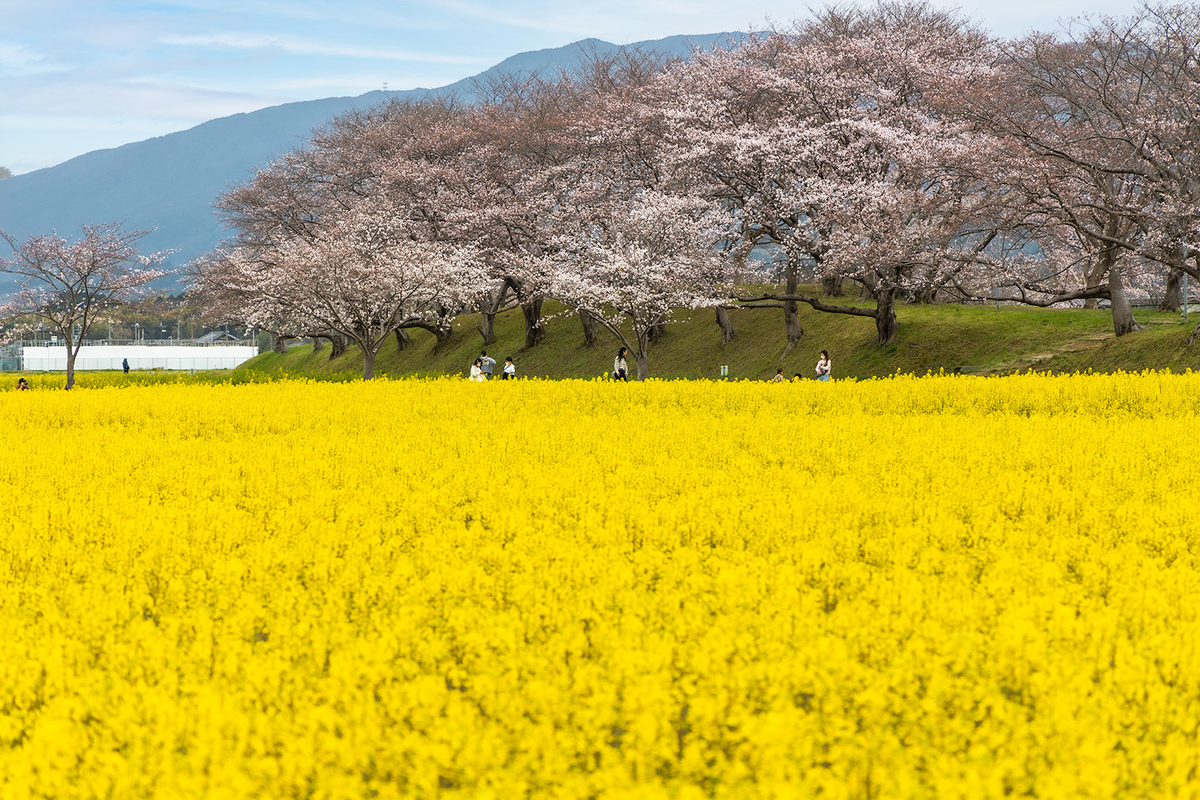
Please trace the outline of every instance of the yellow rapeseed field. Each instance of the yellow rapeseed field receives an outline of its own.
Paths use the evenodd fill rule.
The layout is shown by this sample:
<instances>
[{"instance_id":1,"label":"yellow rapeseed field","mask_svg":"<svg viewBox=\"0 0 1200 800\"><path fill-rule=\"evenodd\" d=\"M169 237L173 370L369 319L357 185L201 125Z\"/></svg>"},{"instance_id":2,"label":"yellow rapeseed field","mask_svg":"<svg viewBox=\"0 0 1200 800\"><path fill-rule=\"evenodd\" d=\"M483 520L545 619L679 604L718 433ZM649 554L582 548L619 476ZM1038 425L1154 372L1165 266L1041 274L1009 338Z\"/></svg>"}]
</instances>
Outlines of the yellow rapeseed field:
<instances>
[{"instance_id":1,"label":"yellow rapeseed field","mask_svg":"<svg viewBox=\"0 0 1200 800\"><path fill-rule=\"evenodd\" d=\"M21 392L0 394L3 535L0 539L0 795L6 798L355 797L769 798L1200 797L1200 418L1200 374L985 378L934 377L803 384L566 381L475 384L453 379L334 384L158 385Z\"/></svg>"}]
</instances>

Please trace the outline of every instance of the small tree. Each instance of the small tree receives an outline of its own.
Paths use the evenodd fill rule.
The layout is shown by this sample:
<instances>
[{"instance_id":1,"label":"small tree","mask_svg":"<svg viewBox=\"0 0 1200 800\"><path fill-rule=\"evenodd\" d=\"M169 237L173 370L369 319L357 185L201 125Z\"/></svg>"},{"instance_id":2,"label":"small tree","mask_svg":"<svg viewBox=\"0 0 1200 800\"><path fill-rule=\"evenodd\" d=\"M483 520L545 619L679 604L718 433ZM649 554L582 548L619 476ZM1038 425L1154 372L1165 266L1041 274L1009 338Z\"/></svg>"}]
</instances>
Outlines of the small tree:
<instances>
[{"instance_id":1,"label":"small tree","mask_svg":"<svg viewBox=\"0 0 1200 800\"><path fill-rule=\"evenodd\" d=\"M149 231L122 231L118 223L82 226L83 237L72 242L53 234L29 237L23 244L1 230L0 235L12 248L13 256L0 262L0 271L16 275L20 288L14 299L0 307L0 319L22 318L35 321L56 331L65 342L67 350L67 390L73 388L75 363L81 345L91 326L114 304L136 298L149 283L170 273L157 267L170 253L166 252L146 256L140 255L137 244Z\"/></svg>"},{"instance_id":2,"label":"small tree","mask_svg":"<svg viewBox=\"0 0 1200 800\"><path fill-rule=\"evenodd\" d=\"M190 292L211 316L228 319L296 338L311 335L312 331L330 332L359 345L364 359L363 380L374 378L376 356L386 339L402 328L420 327L436 331L448 324L450 314L458 312L473 299L471 292L483 283L483 274L470 247L454 248L409 239L387 214L356 212L331 223L313 237L286 239L268 248L238 246L222 249L191 265L193 283Z\"/></svg>"},{"instance_id":3,"label":"small tree","mask_svg":"<svg viewBox=\"0 0 1200 800\"><path fill-rule=\"evenodd\" d=\"M647 191L625 202L604 204L588 209L575 236L563 236L549 262L546 293L583 312L608 330L636 356L639 381L649 375L648 352L653 332L668 322L673 310L715 307L728 301L730 288L723 244L729 224L725 216L695 198L673 196ZM629 323L631 334L627 332L624 323Z\"/></svg>"},{"instance_id":4,"label":"small tree","mask_svg":"<svg viewBox=\"0 0 1200 800\"><path fill-rule=\"evenodd\" d=\"M4 180L12 177L12 172L6 167L0 165L0 180Z\"/></svg>"}]
</instances>

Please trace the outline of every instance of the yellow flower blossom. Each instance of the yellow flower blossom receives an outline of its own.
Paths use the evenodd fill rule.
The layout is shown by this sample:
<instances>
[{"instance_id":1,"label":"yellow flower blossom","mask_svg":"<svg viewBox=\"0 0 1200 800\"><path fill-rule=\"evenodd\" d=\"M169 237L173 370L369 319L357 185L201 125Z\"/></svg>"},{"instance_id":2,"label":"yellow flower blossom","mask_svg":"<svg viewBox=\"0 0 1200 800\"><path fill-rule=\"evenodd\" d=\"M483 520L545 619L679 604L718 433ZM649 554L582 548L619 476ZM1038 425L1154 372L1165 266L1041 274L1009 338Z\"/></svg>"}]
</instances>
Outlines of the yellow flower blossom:
<instances>
[{"instance_id":1,"label":"yellow flower blossom","mask_svg":"<svg viewBox=\"0 0 1200 800\"><path fill-rule=\"evenodd\" d=\"M133 388L100 376L84 390L0 394L0 507L9 530L0 539L0 782L5 797L282 797L927 798L1200 796L1200 506L1194 490L1200 375L1140 374L984 378L940 377L792 384L672 382L382 380L369 383L147 381Z\"/></svg>"}]
</instances>

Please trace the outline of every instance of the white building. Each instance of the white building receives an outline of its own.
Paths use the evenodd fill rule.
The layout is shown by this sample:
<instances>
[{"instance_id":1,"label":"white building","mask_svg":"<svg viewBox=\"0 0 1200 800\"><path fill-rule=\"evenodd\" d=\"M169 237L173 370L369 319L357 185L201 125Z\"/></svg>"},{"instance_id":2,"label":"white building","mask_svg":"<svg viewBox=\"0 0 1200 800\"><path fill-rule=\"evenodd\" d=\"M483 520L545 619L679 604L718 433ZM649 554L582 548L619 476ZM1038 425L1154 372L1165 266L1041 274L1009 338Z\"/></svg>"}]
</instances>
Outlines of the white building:
<instances>
[{"instance_id":1,"label":"white building","mask_svg":"<svg viewBox=\"0 0 1200 800\"><path fill-rule=\"evenodd\" d=\"M128 359L131 370L146 369L194 370L232 369L258 354L258 347L253 344L232 345L226 344L192 345L185 344L157 345L94 344L81 346L75 364L76 370L121 370L123 360ZM67 356L65 345L22 347L23 369L27 371L65 371Z\"/></svg>"}]
</instances>

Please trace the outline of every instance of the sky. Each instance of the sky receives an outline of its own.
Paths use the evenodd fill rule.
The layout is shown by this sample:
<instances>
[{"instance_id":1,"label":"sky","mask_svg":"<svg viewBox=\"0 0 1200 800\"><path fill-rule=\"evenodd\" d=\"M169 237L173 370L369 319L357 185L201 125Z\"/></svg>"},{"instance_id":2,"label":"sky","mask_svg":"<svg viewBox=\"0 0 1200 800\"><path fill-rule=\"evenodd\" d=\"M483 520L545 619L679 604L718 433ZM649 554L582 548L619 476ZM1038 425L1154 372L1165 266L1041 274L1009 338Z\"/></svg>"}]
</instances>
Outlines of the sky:
<instances>
[{"instance_id":1,"label":"sky","mask_svg":"<svg viewBox=\"0 0 1200 800\"><path fill-rule=\"evenodd\" d=\"M623 0L619 2L548 0L489 2L482 0L160 0L156 2L107 2L103 0L0 0L0 163L16 175L56 164L82 154L189 128L211 119L293 101L359 94L380 89L435 88L478 73L516 53L560 46L591 37L621 44L681 34L701 34L760 28L805 16L811 4L758 0ZM1002 3L967 0L952 5L995 33L1006 36L1051 28L1081 12L1124 14L1134 9L1135 0L1008 0Z\"/></svg>"}]
</instances>

